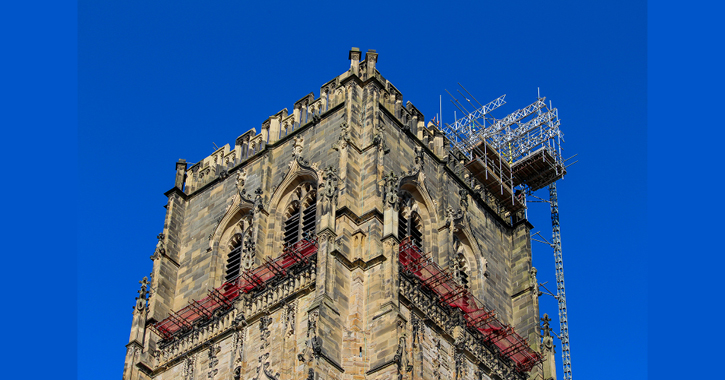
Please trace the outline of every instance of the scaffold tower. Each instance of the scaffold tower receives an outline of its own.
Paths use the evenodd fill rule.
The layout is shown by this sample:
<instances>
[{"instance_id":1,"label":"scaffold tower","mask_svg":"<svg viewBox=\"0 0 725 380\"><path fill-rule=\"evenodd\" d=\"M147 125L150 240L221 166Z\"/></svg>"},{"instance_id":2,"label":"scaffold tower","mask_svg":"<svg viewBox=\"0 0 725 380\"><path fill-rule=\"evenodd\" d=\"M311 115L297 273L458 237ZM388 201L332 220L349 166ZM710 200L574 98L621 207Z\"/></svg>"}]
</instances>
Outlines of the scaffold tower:
<instances>
[{"instance_id":1,"label":"scaffold tower","mask_svg":"<svg viewBox=\"0 0 725 380\"><path fill-rule=\"evenodd\" d=\"M480 102L473 112L469 112L450 92L453 104L465 114L451 124L445 124L442 129L452 148L466 158L465 167L489 190L494 189L493 194L501 201L509 199L507 207L509 211L516 212L526 208L526 195L548 186L550 199L553 243L549 244L554 251L556 273L558 310L562 351L563 380L572 380L571 361L562 254L556 181L564 177L567 166L560 150L563 140L557 109L547 104L545 98L540 96L532 103L500 119L491 116L490 112L505 104L505 94L483 106ZM470 105L474 104L459 91ZM469 92L461 86L466 93L477 102Z\"/></svg>"}]
</instances>

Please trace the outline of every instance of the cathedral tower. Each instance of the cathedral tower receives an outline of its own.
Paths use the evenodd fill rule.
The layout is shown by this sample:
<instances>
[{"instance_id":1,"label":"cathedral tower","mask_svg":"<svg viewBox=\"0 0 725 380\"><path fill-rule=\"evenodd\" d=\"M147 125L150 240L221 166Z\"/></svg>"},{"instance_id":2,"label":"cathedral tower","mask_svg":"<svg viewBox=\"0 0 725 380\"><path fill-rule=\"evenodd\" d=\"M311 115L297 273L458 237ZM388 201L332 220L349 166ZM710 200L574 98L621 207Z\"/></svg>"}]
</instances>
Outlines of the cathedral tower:
<instances>
[{"instance_id":1,"label":"cathedral tower","mask_svg":"<svg viewBox=\"0 0 725 380\"><path fill-rule=\"evenodd\" d=\"M322 86L318 99L311 93L264 121L258 133L252 129L190 167L183 159L176 163L175 186L167 192L167 213L154 255L152 277L143 279L135 307L123 376L124 380L303 379L513 379L542 378L536 278L531 263L530 228L519 200L499 196L505 185L478 180L434 123L425 121L424 115L376 70L378 54L370 49L363 58L358 48L349 51L350 69ZM489 164L492 180L505 162L492 153Z\"/></svg>"}]
</instances>

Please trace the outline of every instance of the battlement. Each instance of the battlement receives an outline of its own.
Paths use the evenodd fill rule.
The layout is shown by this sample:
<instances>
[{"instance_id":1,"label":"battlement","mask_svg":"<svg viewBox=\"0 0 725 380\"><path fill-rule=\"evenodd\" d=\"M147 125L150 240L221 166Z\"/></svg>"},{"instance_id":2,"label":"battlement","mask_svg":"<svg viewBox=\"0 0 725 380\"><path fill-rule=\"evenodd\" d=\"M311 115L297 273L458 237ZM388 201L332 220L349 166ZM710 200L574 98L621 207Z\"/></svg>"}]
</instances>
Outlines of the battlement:
<instances>
[{"instance_id":1,"label":"battlement","mask_svg":"<svg viewBox=\"0 0 725 380\"><path fill-rule=\"evenodd\" d=\"M235 139L233 148L228 144L221 147L213 153L185 169L184 182L176 185L189 195L220 176L224 176L235 167L248 160L253 159L268 146L284 139L298 129L317 123L325 113L346 102L350 95L350 88L354 82L361 87L374 86L378 91L377 100L381 107L396 118L404 128L408 129L429 147L437 156L442 157L448 153L448 142L444 134L430 121L426 127L423 114L408 100L403 107L403 94L376 69L378 54L373 50L368 50L364 59L360 61L361 53L358 48L352 48L349 53L350 69L322 85L318 97L312 92L293 103L292 112L285 108L263 121L259 129L252 128Z\"/></svg>"}]
</instances>

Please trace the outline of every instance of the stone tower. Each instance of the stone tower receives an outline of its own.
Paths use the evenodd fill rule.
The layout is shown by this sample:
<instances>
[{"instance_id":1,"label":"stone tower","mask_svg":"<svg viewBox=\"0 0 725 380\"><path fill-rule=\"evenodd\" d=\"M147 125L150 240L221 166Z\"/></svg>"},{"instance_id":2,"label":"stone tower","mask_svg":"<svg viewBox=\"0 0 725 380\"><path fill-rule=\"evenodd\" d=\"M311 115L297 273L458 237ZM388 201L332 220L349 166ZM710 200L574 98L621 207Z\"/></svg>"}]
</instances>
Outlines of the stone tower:
<instances>
[{"instance_id":1,"label":"stone tower","mask_svg":"<svg viewBox=\"0 0 725 380\"><path fill-rule=\"evenodd\" d=\"M321 86L319 99L311 93L263 122L259 134L253 129L189 167L183 159L176 163L175 186L169 191L166 218L154 253L152 277L143 279L135 307L123 376L124 380L147 379L255 379L512 379L543 378L535 269L531 267L530 225L524 218L523 209L497 197L498 188L475 179L434 123L425 123L423 114L375 69L379 54L369 49L363 60L357 47L349 51L350 69Z\"/></svg>"}]
</instances>

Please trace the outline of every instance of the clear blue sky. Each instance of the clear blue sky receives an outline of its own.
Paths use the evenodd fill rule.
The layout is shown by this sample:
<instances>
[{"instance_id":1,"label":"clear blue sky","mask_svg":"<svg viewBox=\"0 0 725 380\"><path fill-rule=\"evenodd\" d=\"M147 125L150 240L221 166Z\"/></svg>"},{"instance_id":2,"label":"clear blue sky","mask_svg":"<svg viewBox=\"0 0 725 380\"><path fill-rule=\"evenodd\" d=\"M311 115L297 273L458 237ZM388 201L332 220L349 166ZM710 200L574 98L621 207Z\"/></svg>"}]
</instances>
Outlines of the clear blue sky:
<instances>
[{"instance_id":1,"label":"clear blue sky","mask_svg":"<svg viewBox=\"0 0 725 380\"><path fill-rule=\"evenodd\" d=\"M348 69L347 53L352 46L379 52L378 70L430 119L438 112L439 95L445 95L443 121L452 121L453 109L444 90L454 91L459 81L483 103L506 93L508 102L497 115L501 117L536 100L537 88L559 108L567 155L579 154L579 161L559 187L574 376L583 379L609 379L598 363L608 362L611 370L641 379L646 371L646 274L642 218L645 213L646 115L646 12L645 2L515 2L473 5L456 2L398 5L388 2L342 3L332 2L299 3L274 6L236 2L107 2L79 5L79 138L81 205L79 227L86 238L79 240L79 270L85 283L104 283L79 292L79 379L113 378L120 375L131 321L131 311L139 280L151 271L150 257L164 220L165 191L174 185L174 163L179 157L194 163L235 138L312 91L319 95L319 86ZM553 254L548 247L536 244L533 249L540 279L555 289ZM549 210L537 204L529 212L536 231L551 236ZM552 298L542 298L543 310L556 317L556 304ZM627 309L626 318L611 319L611 308ZM615 338L626 330L629 337L627 346ZM103 224L93 215L104 213ZM103 255L93 252L103 245Z\"/></svg>"},{"instance_id":2,"label":"clear blue sky","mask_svg":"<svg viewBox=\"0 0 725 380\"><path fill-rule=\"evenodd\" d=\"M718 115L723 99L721 6L695 1L666 6L636 2L515 1L474 5L454 1L400 5L386 2L264 4L118 1L90 2L28 1L4 3L0 18L3 46L2 115L5 213L3 282L8 302L3 318L14 364L3 369L8 378L28 378L28 370L62 378L113 379L120 378L138 281L151 270L150 256L163 225L165 192L173 185L173 164L179 157L194 162L212 153L212 143L223 145L261 122L347 69L349 47L378 50L380 72L430 119L438 110L438 96L462 83L483 103L505 93L509 102L498 116L532 102L537 88L559 108L567 155L578 153L579 161L559 185L574 377L580 379L699 378L718 366L723 331L719 328L723 258L718 217L725 211L719 199L722 123ZM551 250L536 243L533 254L541 281L555 282ZM536 231L550 236L548 209L535 204L529 212ZM542 297L542 311L555 315L555 301ZM450 121L453 108L445 103L443 121Z\"/></svg>"}]
</instances>

